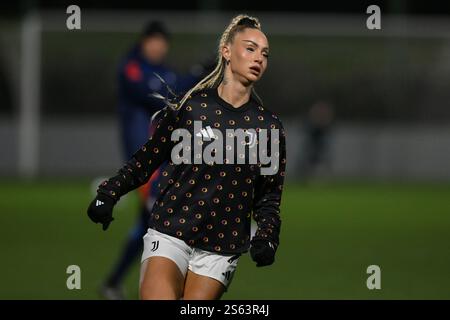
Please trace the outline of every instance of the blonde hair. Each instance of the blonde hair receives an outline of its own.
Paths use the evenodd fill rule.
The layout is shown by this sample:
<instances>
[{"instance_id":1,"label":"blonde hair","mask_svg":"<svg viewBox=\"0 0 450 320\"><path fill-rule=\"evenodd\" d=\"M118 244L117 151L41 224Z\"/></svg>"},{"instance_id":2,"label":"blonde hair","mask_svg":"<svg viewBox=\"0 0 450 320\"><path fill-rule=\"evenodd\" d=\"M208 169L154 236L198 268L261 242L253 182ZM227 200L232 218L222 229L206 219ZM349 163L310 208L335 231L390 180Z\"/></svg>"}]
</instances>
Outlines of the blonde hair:
<instances>
[{"instance_id":1,"label":"blonde hair","mask_svg":"<svg viewBox=\"0 0 450 320\"><path fill-rule=\"evenodd\" d=\"M183 96L179 103L175 105L175 108L180 108L193 93L204 89L217 87L221 82L224 75L226 62L222 55L222 48L227 44L232 42L237 33L247 28L252 28L261 30L261 25L258 18L242 14L233 18L221 36L218 48L217 64L214 70L200 81ZM262 105L261 100L253 88L252 91Z\"/></svg>"}]
</instances>

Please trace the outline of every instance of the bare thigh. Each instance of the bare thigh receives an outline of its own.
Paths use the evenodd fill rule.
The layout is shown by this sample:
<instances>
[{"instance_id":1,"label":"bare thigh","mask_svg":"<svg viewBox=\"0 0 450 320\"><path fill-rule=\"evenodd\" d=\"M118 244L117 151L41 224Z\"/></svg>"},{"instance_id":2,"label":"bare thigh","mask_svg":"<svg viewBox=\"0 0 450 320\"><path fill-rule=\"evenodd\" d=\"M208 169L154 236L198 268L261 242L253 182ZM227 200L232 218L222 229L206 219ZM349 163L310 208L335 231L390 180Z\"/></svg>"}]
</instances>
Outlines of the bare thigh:
<instances>
[{"instance_id":1,"label":"bare thigh","mask_svg":"<svg viewBox=\"0 0 450 320\"><path fill-rule=\"evenodd\" d=\"M147 259L141 264L140 287L140 300L177 300L182 297L184 282L183 276L177 265L170 259L163 257L154 256Z\"/></svg>"},{"instance_id":2,"label":"bare thigh","mask_svg":"<svg viewBox=\"0 0 450 320\"><path fill-rule=\"evenodd\" d=\"M189 270L188 270L184 287L184 291L183 300L216 300L220 299L225 290L225 286L220 282L212 278L196 274Z\"/></svg>"}]
</instances>

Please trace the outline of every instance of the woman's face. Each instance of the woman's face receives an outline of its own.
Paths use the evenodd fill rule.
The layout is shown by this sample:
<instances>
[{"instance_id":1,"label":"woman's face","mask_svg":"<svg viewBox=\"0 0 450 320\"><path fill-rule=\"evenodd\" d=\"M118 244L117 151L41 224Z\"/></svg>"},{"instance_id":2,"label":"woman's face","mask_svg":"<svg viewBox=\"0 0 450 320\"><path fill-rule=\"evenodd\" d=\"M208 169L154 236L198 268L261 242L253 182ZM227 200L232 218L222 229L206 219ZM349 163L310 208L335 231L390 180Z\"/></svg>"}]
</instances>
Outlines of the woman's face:
<instances>
[{"instance_id":1,"label":"woman's face","mask_svg":"<svg viewBox=\"0 0 450 320\"><path fill-rule=\"evenodd\" d=\"M257 29L247 28L242 31L237 33L234 38L232 43L224 49L223 54L226 60L230 60L231 71L238 76L243 78L243 83L252 83L258 81L262 76L267 66L268 61L269 49L268 41L264 33Z\"/></svg>"}]
</instances>

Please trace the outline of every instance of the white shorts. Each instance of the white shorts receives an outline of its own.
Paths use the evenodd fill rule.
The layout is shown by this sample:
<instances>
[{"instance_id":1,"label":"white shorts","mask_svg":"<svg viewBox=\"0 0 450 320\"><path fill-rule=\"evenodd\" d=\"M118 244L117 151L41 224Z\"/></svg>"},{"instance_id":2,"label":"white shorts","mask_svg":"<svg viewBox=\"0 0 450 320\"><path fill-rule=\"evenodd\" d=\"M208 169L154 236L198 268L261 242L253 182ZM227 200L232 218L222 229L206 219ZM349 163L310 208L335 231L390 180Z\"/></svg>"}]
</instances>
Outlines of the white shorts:
<instances>
[{"instance_id":1,"label":"white shorts","mask_svg":"<svg viewBox=\"0 0 450 320\"><path fill-rule=\"evenodd\" d=\"M222 283L227 288L232 280L240 255L222 255L191 247L183 241L179 239L157 231L153 229L149 228L146 234L143 238L144 242L144 248L141 263L147 259L154 256L165 257L175 262L185 278L188 269L189 270L199 275L212 278Z\"/></svg>"}]
</instances>

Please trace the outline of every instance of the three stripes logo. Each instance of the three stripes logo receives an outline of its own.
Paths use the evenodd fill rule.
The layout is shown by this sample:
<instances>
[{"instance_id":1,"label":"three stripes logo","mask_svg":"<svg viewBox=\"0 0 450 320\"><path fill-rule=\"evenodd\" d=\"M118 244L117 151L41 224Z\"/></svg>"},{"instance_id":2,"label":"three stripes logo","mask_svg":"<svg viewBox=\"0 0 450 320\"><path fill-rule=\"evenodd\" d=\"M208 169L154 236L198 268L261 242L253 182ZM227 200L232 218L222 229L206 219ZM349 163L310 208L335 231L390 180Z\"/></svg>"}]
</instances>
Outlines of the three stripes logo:
<instances>
[{"instance_id":1,"label":"three stripes logo","mask_svg":"<svg viewBox=\"0 0 450 320\"><path fill-rule=\"evenodd\" d=\"M97 199L96 204L97 207L102 205L105 203L99 200L98 201Z\"/></svg>"},{"instance_id":2,"label":"three stripes logo","mask_svg":"<svg viewBox=\"0 0 450 320\"><path fill-rule=\"evenodd\" d=\"M200 129L202 130L195 135L198 137L202 137L206 140L216 139L218 138L214 133L211 127L209 126L205 127L207 128Z\"/></svg>"},{"instance_id":3,"label":"three stripes logo","mask_svg":"<svg viewBox=\"0 0 450 320\"><path fill-rule=\"evenodd\" d=\"M231 271L225 271L227 272L223 272L222 274L225 278L228 282L229 281L231 277L232 273Z\"/></svg>"}]
</instances>

